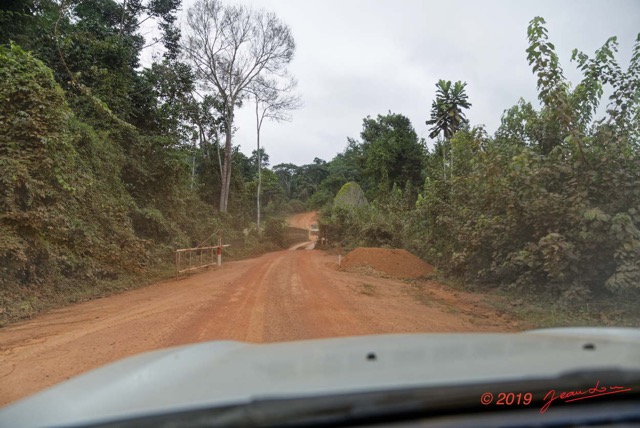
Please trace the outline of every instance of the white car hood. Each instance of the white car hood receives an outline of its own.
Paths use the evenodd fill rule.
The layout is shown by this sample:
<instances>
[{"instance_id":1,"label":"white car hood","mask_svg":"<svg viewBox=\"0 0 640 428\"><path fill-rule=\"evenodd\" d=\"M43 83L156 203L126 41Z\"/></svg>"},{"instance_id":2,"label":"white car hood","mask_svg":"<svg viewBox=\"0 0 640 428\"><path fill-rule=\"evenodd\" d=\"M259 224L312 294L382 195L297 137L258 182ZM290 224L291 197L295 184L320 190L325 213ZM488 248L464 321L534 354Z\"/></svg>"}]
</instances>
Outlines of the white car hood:
<instances>
[{"instance_id":1,"label":"white car hood","mask_svg":"<svg viewBox=\"0 0 640 428\"><path fill-rule=\"evenodd\" d=\"M460 385L552 377L571 371L601 369L640 370L640 329L577 328L540 330L511 334L400 334L312 340L269 344L251 344L227 341L201 343L146 353L124 359L69 380L0 410L0 426L16 427L75 425L170 412L250 402L260 398L293 397L415 387Z\"/></svg>"}]
</instances>

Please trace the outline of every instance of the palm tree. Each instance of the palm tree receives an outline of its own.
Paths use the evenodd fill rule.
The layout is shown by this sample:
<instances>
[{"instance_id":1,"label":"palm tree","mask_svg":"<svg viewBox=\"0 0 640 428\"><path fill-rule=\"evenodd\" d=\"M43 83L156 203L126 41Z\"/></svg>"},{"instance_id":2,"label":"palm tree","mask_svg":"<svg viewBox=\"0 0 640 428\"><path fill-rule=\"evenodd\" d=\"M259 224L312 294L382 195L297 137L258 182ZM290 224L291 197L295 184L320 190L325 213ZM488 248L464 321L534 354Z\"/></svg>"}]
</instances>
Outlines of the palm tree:
<instances>
[{"instance_id":1,"label":"palm tree","mask_svg":"<svg viewBox=\"0 0 640 428\"><path fill-rule=\"evenodd\" d=\"M440 80L437 84L436 99L432 102L431 116L430 120L425 121L427 125L434 125L430 130L429 138L436 138L441 132L446 140L450 139L460 128L464 124L469 123L462 110L463 109L468 109L471 105L465 92L466 82L457 81L451 89L452 83L451 81Z\"/></svg>"},{"instance_id":2,"label":"palm tree","mask_svg":"<svg viewBox=\"0 0 640 428\"><path fill-rule=\"evenodd\" d=\"M444 138L443 144L449 141L452 136L464 125L469 123L462 109L468 109L471 105L465 92L466 82L457 81L453 86L451 81L440 80L437 84L436 98L432 104L430 119L426 121L426 125L431 125L429 137L433 139L438 137L441 133ZM451 167L453 167L453 154L451 146L450 150ZM445 157L443 148L443 164Z\"/></svg>"}]
</instances>

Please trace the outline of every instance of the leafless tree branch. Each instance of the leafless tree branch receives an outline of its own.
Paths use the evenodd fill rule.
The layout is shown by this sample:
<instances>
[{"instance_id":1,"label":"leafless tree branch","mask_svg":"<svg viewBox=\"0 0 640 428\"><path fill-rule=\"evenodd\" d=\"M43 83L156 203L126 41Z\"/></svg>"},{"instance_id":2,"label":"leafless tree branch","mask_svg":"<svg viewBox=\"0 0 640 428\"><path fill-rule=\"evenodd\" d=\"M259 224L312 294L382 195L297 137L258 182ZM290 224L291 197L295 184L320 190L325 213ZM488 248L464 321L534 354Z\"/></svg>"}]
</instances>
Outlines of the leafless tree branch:
<instances>
[{"instance_id":1,"label":"leafless tree branch","mask_svg":"<svg viewBox=\"0 0 640 428\"><path fill-rule=\"evenodd\" d=\"M256 124L258 185L256 193L257 213L257 226L260 230L261 214L261 207L260 203L261 189L261 162L260 133L264 119L270 119L278 122L291 120L290 112L303 106L300 99L297 95L292 93L295 89L297 85L297 81L291 77L281 78L276 77L266 78L258 76L247 89L254 99L255 104Z\"/></svg>"},{"instance_id":2,"label":"leafless tree branch","mask_svg":"<svg viewBox=\"0 0 640 428\"><path fill-rule=\"evenodd\" d=\"M218 0L199 0L187 11L187 27L183 32L183 52L196 71L196 76L201 82L205 82L217 91L223 105L222 112L226 137L223 163L220 211L226 212L230 187L233 126L235 108L244 99L253 93L250 89L255 81L260 79L266 81L287 76L287 66L293 58L295 44L289 28L272 13L251 10L243 6L225 6ZM287 118L281 113L287 110L283 107L270 107L264 117L282 120ZM294 100L288 100L292 107Z\"/></svg>"}]
</instances>

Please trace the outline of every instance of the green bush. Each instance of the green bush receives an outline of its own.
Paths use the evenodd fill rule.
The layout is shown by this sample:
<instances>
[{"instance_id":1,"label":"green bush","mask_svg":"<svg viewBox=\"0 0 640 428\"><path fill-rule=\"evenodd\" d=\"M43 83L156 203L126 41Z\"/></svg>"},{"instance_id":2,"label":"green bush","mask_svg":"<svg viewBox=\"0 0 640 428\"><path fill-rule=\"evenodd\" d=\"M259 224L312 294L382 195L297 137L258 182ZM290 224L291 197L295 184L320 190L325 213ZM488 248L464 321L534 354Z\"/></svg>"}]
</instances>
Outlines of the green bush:
<instances>
[{"instance_id":1,"label":"green bush","mask_svg":"<svg viewBox=\"0 0 640 428\"><path fill-rule=\"evenodd\" d=\"M271 217L266 220L264 227L264 238L268 241L276 245L281 248L285 248L285 242L286 222L282 219Z\"/></svg>"},{"instance_id":2,"label":"green bush","mask_svg":"<svg viewBox=\"0 0 640 428\"><path fill-rule=\"evenodd\" d=\"M363 206L336 205L329 209L321 211L319 224L323 235L328 238L331 243L342 242L346 245L354 247L358 246L399 248L408 247L412 248L420 231L416 230L414 221L414 207L413 190L409 185L403 192L395 185L391 191L375 200L370 204Z\"/></svg>"},{"instance_id":3,"label":"green bush","mask_svg":"<svg viewBox=\"0 0 640 428\"><path fill-rule=\"evenodd\" d=\"M343 185L335 197L333 205L337 207L357 207L366 206L368 202L361 188L357 183L353 182L348 182Z\"/></svg>"}]
</instances>

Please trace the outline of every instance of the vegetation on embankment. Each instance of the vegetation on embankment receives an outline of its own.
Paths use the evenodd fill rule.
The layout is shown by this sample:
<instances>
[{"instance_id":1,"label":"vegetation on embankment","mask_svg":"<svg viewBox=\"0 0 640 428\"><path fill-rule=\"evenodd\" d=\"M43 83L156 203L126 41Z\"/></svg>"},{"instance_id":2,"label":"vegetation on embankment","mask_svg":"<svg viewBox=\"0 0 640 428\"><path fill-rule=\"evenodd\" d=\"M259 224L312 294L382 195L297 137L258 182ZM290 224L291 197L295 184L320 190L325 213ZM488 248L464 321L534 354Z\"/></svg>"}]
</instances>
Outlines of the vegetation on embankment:
<instances>
[{"instance_id":1,"label":"vegetation on embankment","mask_svg":"<svg viewBox=\"0 0 640 428\"><path fill-rule=\"evenodd\" d=\"M580 82L572 85L564 77L541 17L530 21L527 55L538 82L540 109L523 100L505 112L496 134L488 135L482 127L471 127L462 110L469 107L463 84L440 81L431 114L432 136L438 138L432 151L417 138L407 118L394 114L364 119L360 142L350 139L347 148L328 165L330 176L319 186L330 194L347 181L359 182L371 204L366 206L325 205L321 218L322 236L334 243L340 241L347 246L383 246L407 249L433 264L449 279L483 291L500 290L518 298L531 315L553 300L556 313L579 312L592 323L639 325L635 309L629 302L637 302L640 295L640 34L626 71L615 60L616 42L612 37L591 58L576 50L573 56L584 76ZM604 117L596 118L604 88L611 90Z\"/></svg>"},{"instance_id":2,"label":"vegetation on embankment","mask_svg":"<svg viewBox=\"0 0 640 428\"><path fill-rule=\"evenodd\" d=\"M188 186L188 169L178 150L162 154L149 153L149 144L163 144L142 135L139 131L115 123L108 129L89 124L73 113L51 71L42 62L16 45L0 48L0 78L7 83L0 88L0 161L2 168L0 255L0 319L2 323L35 314L41 310L108 294L166 276L170 268L173 252L176 248L196 245L213 230L224 229L235 245L230 254L236 257L278 249L282 221L269 219L266 224L266 237L260 237L254 229L244 237L229 216L216 215Z\"/></svg>"},{"instance_id":3,"label":"vegetation on embankment","mask_svg":"<svg viewBox=\"0 0 640 428\"><path fill-rule=\"evenodd\" d=\"M233 241L230 257L240 257L280 248L282 222L274 218L301 204L273 203L273 173L263 173L263 203L267 219L260 233L252 223L255 217L256 160L234 150L228 212L221 213L215 208L220 196L220 176L214 155L220 148L217 136L221 125L215 94L200 100L195 93L196 78L188 65L179 61L179 31L174 25L179 2L139 2L123 6L111 0L99 2L60 2L45 0L37 2L10 2L0 6L0 194L0 325L67 303L97 297L167 276L171 271L174 249L199 245L216 230L224 230L226 242ZM166 53L146 68L140 67L139 59L145 46L139 23L152 17ZM202 142L194 148L193 140Z\"/></svg>"}]
</instances>

